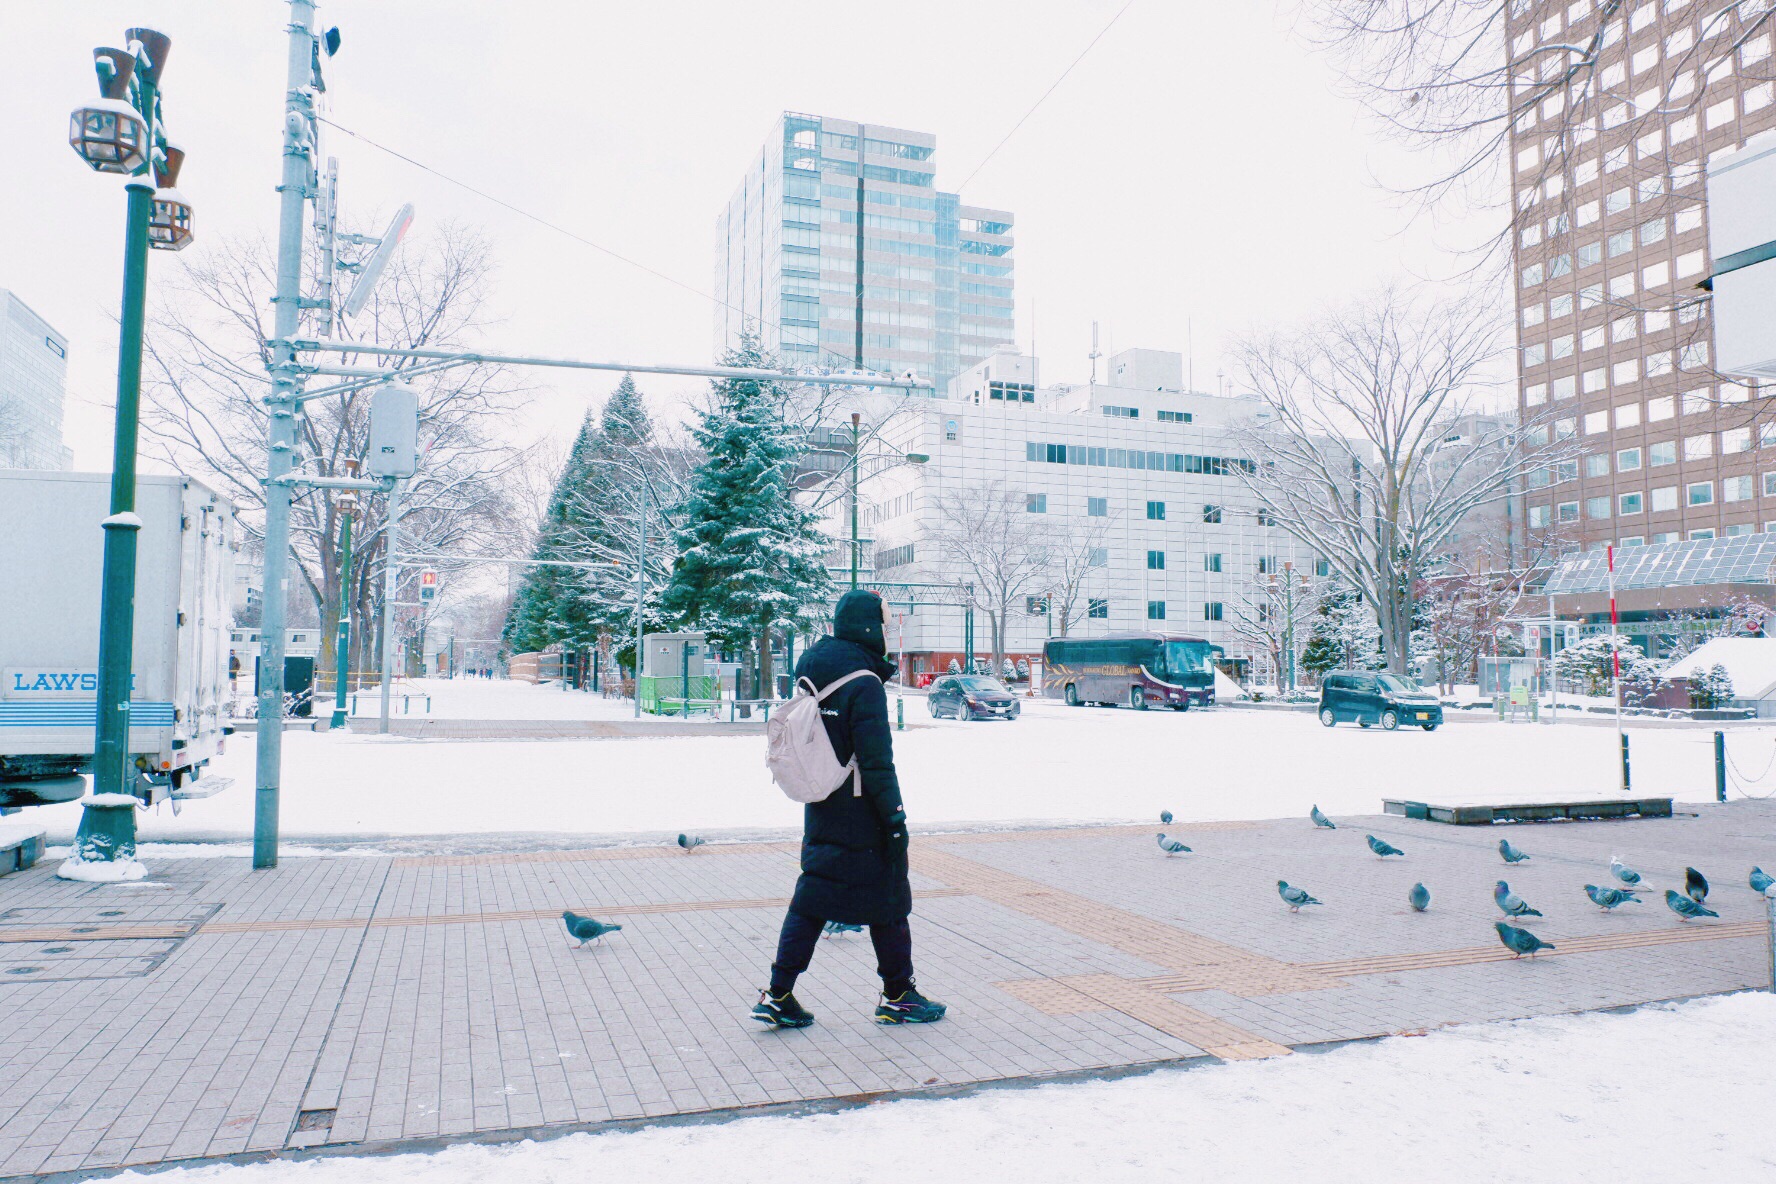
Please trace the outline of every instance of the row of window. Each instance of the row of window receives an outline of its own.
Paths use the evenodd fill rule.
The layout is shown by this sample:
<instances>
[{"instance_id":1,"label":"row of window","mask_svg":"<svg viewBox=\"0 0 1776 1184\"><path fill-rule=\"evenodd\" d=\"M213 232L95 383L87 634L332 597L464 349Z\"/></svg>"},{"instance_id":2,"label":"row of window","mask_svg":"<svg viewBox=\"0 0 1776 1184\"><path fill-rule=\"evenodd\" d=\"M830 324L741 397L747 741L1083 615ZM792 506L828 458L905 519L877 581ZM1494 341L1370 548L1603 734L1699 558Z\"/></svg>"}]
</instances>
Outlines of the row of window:
<instances>
[{"instance_id":1,"label":"row of window","mask_svg":"<svg viewBox=\"0 0 1776 1184\"><path fill-rule=\"evenodd\" d=\"M1673 485L1654 488L1649 491L1596 496L1584 499L1584 517L1593 520L1607 520L1614 515L1620 517L1638 515L1650 509L1653 513L1671 512L1680 509L1680 488ZM1528 525L1533 528L1547 527L1553 523L1573 523L1580 520L1580 500L1532 506L1528 510ZM1720 502L1730 504L1752 501L1758 496L1757 484L1752 474L1722 478L1719 482ZM1716 483L1711 480L1685 484L1681 490L1681 505L1692 508L1716 505ZM1776 473L1765 473L1762 482L1762 496L1776 499Z\"/></svg>"},{"instance_id":2,"label":"row of window","mask_svg":"<svg viewBox=\"0 0 1776 1184\"><path fill-rule=\"evenodd\" d=\"M1636 186L1640 200L1645 201L1665 193L1687 188L1702 179L1702 165L1698 160L1668 164L1662 160L1656 164L1664 170L1663 174L1643 178ZM1551 201L1562 196L1568 187L1565 173L1551 175L1538 186L1529 186L1518 190L1518 210L1527 211L1544 199ZM1596 222L1602 211L1599 201L1594 199L1579 205L1574 212L1574 224L1583 227ZM1603 172L1612 173L1628 167L1627 144L1606 153L1603 159ZM1581 163L1574 171L1574 187L1588 184L1597 177L1597 160ZM1582 126L1574 130L1575 142L1583 143L1595 138L1595 130ZM1659 150L1644 137L1634 145L1646 156L1657 155ZM1551 220L1563 229L1567 223L1563 214Z\"/></svg>"},{"instance_id":3,"label":"row of window","mask_svg":"<svg viewBox=\"0 0 1776 1184\"><path fill-rule=\"evenodd\" d=\"M1227 476L1241 470L1255 473L1256 463L1245 459L1106 448L1097 446L1082 446L1026 442L1026 461L1154 471L1164 471L1219 476Z\"/></svg>"},{"instance_id":4,"label":"row of window","mask_svg":"<svg viewBox=\"0 0 1776 1184\"><path fill-rule=\"evenodd\" d=\"M1571 274L1570 256L1562 255L1549 261L1544 275L1544 263L1539 261L1524 268L1521 277L1521 287L1528 288L1542 284L1545 279L1552 279ZM1639 288L1649 290L1665 287L1672 282L1672 264L1663 260L1641 268L1639 272ZM1676 260L1676 276L1681 279L1702 274L1706 267L1706 251L1698 249L1678 256ZM1636 292L1636 273L1631 270L1608 280L1608 290L1611 301L1624 300ZM1599 286L1599 297L1596 302L1601 303L1601 286Z\"/></svg>"},{"instance_id":5,"label":"row of window","mask_svg":"<svg viewBox=\"0 0 1776 1184\"><path fill-rule=\"evenodd\" d=\"M1750 401L1754 388L1748 383L1723 383L1717 388L1699 387L1675 396L1667 395L1647 399L1644 404L1638 400L1614 405L1614 427L1621 429L1639 426L1644 418L1647 423L1668 421L1680 413L1685 416L1708 414L1721 406ZM1551 384L1557 399L1572 397L1573 380L1569 377L1549 384L1536 384L1524 388L1524 400L1527 406L1539 406L1545 402ZM1583 421L1586 435L1609 431L1610 408L1584 413ZM1556 438L1569 438L1576 435L1580 417L1575 416L1554 421ZM1539 425L1529 430L1529 437L1535 444L1547 443L1548 425ZM1776 393L1776 386L1756 388L1760 397Z\"/></svg>"},{"instance_id":6,"label":"row of window","mask_svg":"<svg viewBox=\"0 0 1776 1184\"><path fill-rule=\"evenodd\" d=\"M1094 619L1106 619L1109 615L1109 599L1089 598L1087 604L1087 617ZM1224 621L1224 602L1205 602L1202 606L1202 619L1206 621ZM1167 601L1149 600L1146 604L1148 620L1167 620ZM1045 615L1048 610L1046 597L1027 597L1026 602L1026 613L1035 616Z\"/></svg>"},{"instance_id":7,"label":"row of window","mask_svg":"<svg viewBox=\"0 0 1776 1184\"><path fill-rule=\"evenodd\" d=\"M1687 24L1666 33L1662 43L1656 39L1635 50L1627 61L1636 77L1654 68L1662 58L1684 60L1696 46L1699 34L1703 41L1726 32L1731 25L1717 15L1714 19L1704 18L1702 27ZM1522 60L1537 42L1555 39L1561 33L1561 13L1557 8L1537 27L1523 30L1511 41L1513 58ZM1745 68L1770 57L1770 38L1766 36L1747 40L1738 53L1740 62ZM1657 5L1647 2L1629 16L1628 27L1631 32L1638 32L1657 19ZM1608 19L1598 48L1600 52L1621 43L1623 32L1622 23ZM1624 62L1619 61L1606 68L1600 77L1604 91L1620 85L1625 79ZM1568 6L1568 16L1573 25L1586 18L1595 5L1587 0L1578 0ZM1731 52L1708 60L1710 79L1718 72L1724 75L1733 69ZM1689 5L1691 0L1668 0L1664 11L1669 14ZM1558 67L1561 55L1542 55L1553 57Z\"/></svg>"},{"instance_id":8,"label":"row of window","mask_svg":"<svg viewBox=\"0 0 1776 1184\"><path fill-rule=\"evenodd\" d=\"M1577 383L1582 393L1594 393L1616 385L1626 385L1675 373L1707 370L1710 364L1710 349L1707 341L1692 341L1672 350L1655 351L1640 358L1629 358L1604 366L1593 367L1577 375ZM1539 344L1523 348L1523 363L1525 368L1542 365L1545 360L1543 346ZM1573 392L1573 376L1565 376L1568 382L1552 381L1556 398L1569 397ZM1561 339L1566 343L1566 352L1555 354L1555 361L1571 356L1571 337ZM1530 388L1526 386L1525 395L1527 404ZM1533 405L1539 405L1543 400L1539 397Z\"/></svg>"},{"instance_id":9,"label":"row of window","mask_svg":"<svg viewBox=\"0 0 1776 1184\"><path fill-rule=\"evenodd\" d=\"M1048 513L1048 494L1044 493L1026 493L1026 511L1032 513ZM1223 524L1225 508L1217 504L1206 504L1201 507L1201 521L1207 524ZM1108 497L1087 497L1087 515L1094 517L1106 517L1108 513ZM1145 507L1147 520L1162 521L1167 520L1167 507L1165 502L1148 500ZM1274 514L1260 508L1255 514L1256 524L1260 526L1276 526Z\"/></svg>"},{"instance_id":10,"label":"row of window","mask_svg":"<svg viewBox=\"0 0 1776 1184\"><path fill-rule=\"evenodd\" d=\"M1541 301L1522 307L1521 320L1523 328L1528 329L1543 324L1544 316L1550 324L1571 315L1575 306L1572 292L1552 296L1544 305ZM1648 310L1640 315L1640 331L1651 334L1667 330L1673 323L1672 310ZM1676 310L1675 323L1684 324L1700 320L1708 316L1708 305L1700 299L1680 304ZM1587 286L1578 293L1578 307L1581 311L1604 305L1603 285L1599 283ZM1634 336L1635 314L1631 313L1610 322L1612 331L1624 334L1624 338ZM1620 321L1629 321L1628 327L1616 328Z\"/></svg>"}]
</instances>

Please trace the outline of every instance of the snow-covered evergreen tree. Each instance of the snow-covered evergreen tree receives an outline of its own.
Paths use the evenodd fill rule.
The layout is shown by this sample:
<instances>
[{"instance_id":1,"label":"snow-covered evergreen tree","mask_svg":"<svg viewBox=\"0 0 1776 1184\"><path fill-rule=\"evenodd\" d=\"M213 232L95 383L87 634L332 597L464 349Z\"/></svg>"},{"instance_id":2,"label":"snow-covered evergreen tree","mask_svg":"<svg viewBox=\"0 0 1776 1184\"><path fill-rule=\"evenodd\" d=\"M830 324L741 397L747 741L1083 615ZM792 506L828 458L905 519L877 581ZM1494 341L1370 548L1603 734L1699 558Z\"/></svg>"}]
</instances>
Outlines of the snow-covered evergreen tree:
<instances>
[{"instance_id":1,"label":"snow-covered evergreen tree","mask_svg":"<svg viewBox=\"0 0 1776 1184\"><path fill-rule=\"evenodd\" d=\"M762 688L769 695L773 686L770 642L773 629L787 625L804 631L812 626L813 610L830 599L833 583L823 561L833 542L820 530L818 514L794 501L790 478L799 443L783 414L785 392L778 384L746 379L721 379L712 383L713 402L692 431L705 456L695 471L677 535L679 553L662 603L670 613L731 645L755 645ZM761 367L768 362L750 336L723 359L724 366Z\"/></svg>"},{"instance_id":2,"label":"snow-covered evergreen tree","mask_svg":"<svg viewBox=\"0 0 1776 1184\"><path fill-rule=\"evenodd\" d=\"M1586 637L1575 645L1561 649L1555 660L1556 675L1562 680L1583 682L1586 694L1596 696L1609 693L1615 676L1615 662L1612 652L1617 656L1624 674L1632 668L1634 662L1644 657L1642 649L1622 635L1599 634Z\"/></svg>"},{"instance_id":3,"label":"snow-covered evergreen tree","mask_svg":"<svg viewBox=\"0 0 1776 1184\"><path fill-rule=\"evenodd\" d=\"M553 566L528 567L501 634L506 645L514 652L536 652L558 643L571 645L591 641L590 623L575 614L576 573L573 569ZM560 560L574 558L567 543L577 524L575 504L596 445L598 429L590 413L584 419L552 496L531 558L539 560Z\"/></svg>"}]
</instances>

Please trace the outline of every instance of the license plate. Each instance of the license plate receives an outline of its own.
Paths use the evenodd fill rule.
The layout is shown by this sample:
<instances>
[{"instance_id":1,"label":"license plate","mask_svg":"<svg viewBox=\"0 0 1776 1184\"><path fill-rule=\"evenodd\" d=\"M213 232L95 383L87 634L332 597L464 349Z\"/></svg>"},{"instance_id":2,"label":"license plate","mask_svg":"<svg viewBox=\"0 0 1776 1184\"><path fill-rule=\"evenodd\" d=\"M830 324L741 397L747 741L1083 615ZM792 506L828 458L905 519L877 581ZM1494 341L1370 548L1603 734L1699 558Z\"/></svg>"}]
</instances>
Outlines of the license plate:
<instances>
[{"instance_id":1,"label":"license plate","mask_svg":"<svg viewBox=\"0 0 1776 1184\"><path fill-rule=\"evenodd\" d=\"M1417 718L1422 721L1428 720L1429 716L1428 712L1417 712Z\"/></svg>"}]
</instances>

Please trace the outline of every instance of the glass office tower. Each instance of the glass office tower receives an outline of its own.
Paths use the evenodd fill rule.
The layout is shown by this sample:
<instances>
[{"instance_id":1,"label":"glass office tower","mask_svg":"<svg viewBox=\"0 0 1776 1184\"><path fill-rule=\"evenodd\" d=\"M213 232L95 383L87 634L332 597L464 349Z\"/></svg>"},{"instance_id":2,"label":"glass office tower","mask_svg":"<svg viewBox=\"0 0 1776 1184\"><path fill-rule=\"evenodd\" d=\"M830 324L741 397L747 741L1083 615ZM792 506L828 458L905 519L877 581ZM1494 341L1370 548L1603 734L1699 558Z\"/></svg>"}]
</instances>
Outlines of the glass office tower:
<instances>
[{"instance_id":1,"label":"glass office tower","mask_svg":"<svg viewBox=\"0 0 1776 1184\"><path fill-rule=\"evenodd\" d=\"M784 113L718 219L715 276L717 353L732 347L748 328L787 365L833 369L862 368L931 378L939 396L956 374L1014 339L1013 215L967 205L935 187L935 138L928 134L799 113Z\"/></svg>"}]
</instances>

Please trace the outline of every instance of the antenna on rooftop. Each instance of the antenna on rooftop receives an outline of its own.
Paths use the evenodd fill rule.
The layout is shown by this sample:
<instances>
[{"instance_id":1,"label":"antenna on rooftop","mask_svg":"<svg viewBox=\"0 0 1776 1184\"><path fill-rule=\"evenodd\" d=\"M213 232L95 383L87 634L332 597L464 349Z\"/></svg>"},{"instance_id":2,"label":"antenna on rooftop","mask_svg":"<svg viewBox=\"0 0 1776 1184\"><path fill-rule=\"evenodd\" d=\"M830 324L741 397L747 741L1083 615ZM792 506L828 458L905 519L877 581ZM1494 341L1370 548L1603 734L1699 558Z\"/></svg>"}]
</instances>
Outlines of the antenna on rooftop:
<instances>
[{"instance_id":1,"label":"antenna on rooftop","mask_svg":"<svg viewBox=\"0 0 1776 1184\"><path fill-rule=\"evenodd\" d=\"M1097 362L1101 355L1099 351L1099 325L1095 320L1092 324L1092 349L1088 357L1090 364L1090 384L1095 386Z\"/></svg>"}]
</instances>

